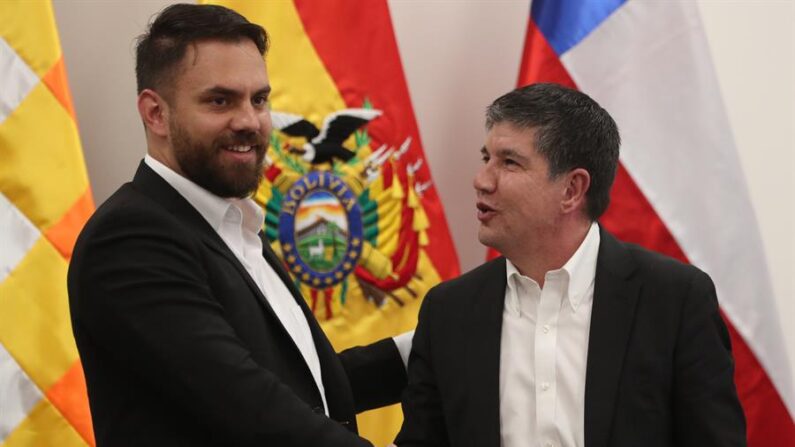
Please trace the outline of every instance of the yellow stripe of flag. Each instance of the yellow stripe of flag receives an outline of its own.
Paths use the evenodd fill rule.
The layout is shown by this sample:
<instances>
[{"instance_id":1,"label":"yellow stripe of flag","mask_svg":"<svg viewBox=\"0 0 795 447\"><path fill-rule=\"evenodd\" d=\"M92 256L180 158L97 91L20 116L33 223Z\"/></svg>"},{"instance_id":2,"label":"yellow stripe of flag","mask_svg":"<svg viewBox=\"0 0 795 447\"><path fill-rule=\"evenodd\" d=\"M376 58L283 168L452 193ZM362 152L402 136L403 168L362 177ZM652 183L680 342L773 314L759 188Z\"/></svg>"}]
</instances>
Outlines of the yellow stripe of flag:
<instances>
[{"instance_id":1,"label":"yellow stripe of flag","mask_svg":"<svg viewBox=\"0 0 795 447\"><path fill-rule=\"evenodd\" d=\"M271 46L267 55L267 65L279 68L268 72L273 90L270 100L273 110L304 110L311 111L306 118L312 122L321 124L326 114L347 108L333 80L324 66L304 29L302 22L292 1L266 2L232 1L201 2L204 3L216 3L233 9L243 15L249 20L263 26L267 31L271 42Z\"/></svg>"},{"instance_id":2,"label":"yellow stripe of flag","mask_svg":"<svg viewBox=\"0 0 795 447\"><path fill-rule=\"evenodd\" d=\"M0 34L39 77L43 77L46 73L60 57L61 51L52 8L49 1L3 0L0 4Z\"/></svg>"},{"instance_id":3,"label":"yellow stripe of flag","mask_svg":"<svg viewBox=\"0 0 795 447\"><path fill-rule=\"evenodd\" d=\"M93 208L79 137L66 82L60 45L51 4L47 1L4 0L0 4L0 37L39 79L31 91L15 94L23 99L0 124L0 192L43 234L0 284L0 343L45 396L0 442L2 447L45 445L70 446L93 445L85 386L70 326L66 288L66 274L71 244ZM2 244L15 243L7 233ZM4 414L0 410L0 426L15 422L1 420Z\"/></svg>"}]
</instances>

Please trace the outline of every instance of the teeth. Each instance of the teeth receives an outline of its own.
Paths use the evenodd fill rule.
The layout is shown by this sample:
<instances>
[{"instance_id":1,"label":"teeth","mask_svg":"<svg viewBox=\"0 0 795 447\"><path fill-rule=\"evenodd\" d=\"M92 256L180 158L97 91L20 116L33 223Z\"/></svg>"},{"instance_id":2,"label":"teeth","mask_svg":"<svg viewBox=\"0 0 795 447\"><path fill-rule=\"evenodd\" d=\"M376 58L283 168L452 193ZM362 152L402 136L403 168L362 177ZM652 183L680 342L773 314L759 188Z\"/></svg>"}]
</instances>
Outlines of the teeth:
<instances>
[{"instance_id":1,"label":"teeth","mask_svg":"<svg viewBox=\"0 0 795 447\"><path fill-rule=\"evenodd\" d=\"M254 147L252 146L247 145L243 146L239 145L237 146L229 146L227 149L231 151L238 152L246 152L252 149Z\"/></svg>"}]
</instances>

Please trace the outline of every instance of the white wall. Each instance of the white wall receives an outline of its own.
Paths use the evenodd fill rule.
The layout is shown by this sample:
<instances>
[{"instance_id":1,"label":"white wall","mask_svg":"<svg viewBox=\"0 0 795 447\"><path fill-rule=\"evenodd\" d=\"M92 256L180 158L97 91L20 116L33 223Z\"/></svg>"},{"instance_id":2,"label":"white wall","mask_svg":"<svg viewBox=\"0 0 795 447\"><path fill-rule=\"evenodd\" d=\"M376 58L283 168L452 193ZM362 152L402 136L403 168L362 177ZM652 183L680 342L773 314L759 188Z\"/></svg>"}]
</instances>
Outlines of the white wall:
<instances>
[{"instance_id":1,"label":"white wall","mask_svg":"<svg viewBox=\"0 0 795 447\"><path fill-rule=\"evenodd\" d=\"M421 135L437 187L442 197L464 271L482 262L485 251L477 242L471 178L480 161L478 152L483 140L483 110L490 101L515 86L529 8L529 0L431 1L389 0L392 15ZM791 362L795 359L795 326L789 322L795 317L795 100L795 1L714 0L699 2L717 73L762 233ZM149 17L171 1L94 1L54 0L54 4L94 196L98 203L107 198L120 184L130 179L145 150L142 127L136 111L133 56L134 38L143 31Z\"/></svg>"}]
</instances>

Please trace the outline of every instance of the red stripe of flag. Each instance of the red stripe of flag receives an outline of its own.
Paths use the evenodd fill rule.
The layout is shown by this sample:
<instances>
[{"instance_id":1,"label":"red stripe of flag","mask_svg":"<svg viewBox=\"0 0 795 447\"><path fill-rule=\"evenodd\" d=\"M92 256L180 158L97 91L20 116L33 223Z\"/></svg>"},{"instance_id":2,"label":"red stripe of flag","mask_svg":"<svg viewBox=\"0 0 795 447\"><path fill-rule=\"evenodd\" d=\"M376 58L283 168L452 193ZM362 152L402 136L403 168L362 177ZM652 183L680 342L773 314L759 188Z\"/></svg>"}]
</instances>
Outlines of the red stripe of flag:
<instances>
[{"instance_id":1,"label":"red stripe of flag","mask_svg":"<svg viewBox=\"0 0 795 447\"><path fill-rule=\"evenodd\" d=\"M353 2L342 0L326 0L319 2L304 0L295 0L295 4L310 40L338 88L347 106L360 108L367 98L375 108L385 111L382 116L368 124L368 131L377 148L383 143L398 147L407 137L411 137L412 143L406 157L409 162L419 159L425 160L416 175L420 182L428 182L431 177L424 154L395 38L391 19L386 1ZM440 200L433 186L424 192L422 203L431 223L427 231L429 242L426 251L441 279L451 279L460 273L458 260ZM405 170L401 169L398 173L405 182Z\"/></svg>"}]
</instances>

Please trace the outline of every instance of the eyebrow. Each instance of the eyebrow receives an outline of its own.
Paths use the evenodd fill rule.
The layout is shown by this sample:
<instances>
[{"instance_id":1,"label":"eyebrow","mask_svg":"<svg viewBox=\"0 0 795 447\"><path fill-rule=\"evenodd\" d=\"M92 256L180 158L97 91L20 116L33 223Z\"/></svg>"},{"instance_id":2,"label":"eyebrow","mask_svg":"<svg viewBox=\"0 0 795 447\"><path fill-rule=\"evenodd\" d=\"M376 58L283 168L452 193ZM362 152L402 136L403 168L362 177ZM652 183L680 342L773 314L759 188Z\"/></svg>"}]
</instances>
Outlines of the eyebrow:
<instances>
[{"instance_id":1,"label":"eyebrow","mask_svg":"<svg viewBox=\"0 0 795 447\"><path fill-rule=\"evenodd\" d=\"M501 157L506 158L510 157L515 159L526 160L526 157L515 150L510 148L501 148L496 151L496 154Z\"/></svg>"},{"instance_id":2,"label":"eyebrow","mask_svg":"<svg viewBox=\"0 0 795 447\"><path fill-rule=\"evenodd\" d=\"M219 86L215 86L202 92L202 96L211 95L215 94L219 95L237 97L241 96L241 93L237 90L232 89L225 87ZM269 85L257 90L254 94L254 96L269 95L271 91L271 86Z\"/></svg>"},{"instance_id":3,"label":"eyebrow","mask_svg":"<svg viewBox=\"0 0 795 447\"><path fill-rule=\"evenodd\" d=\"M513 149L509 148L502 148L495 150L493 155L497 156L501 158L511 158L519 160L524 161L528 160L528 158L517 151ZM483 146L480 151L482 155L491 155L486 147L487 146Z\"/></svg>"}]
</instances>

